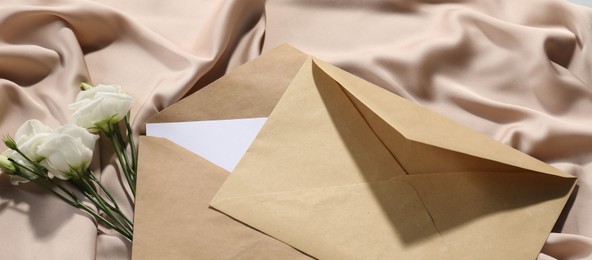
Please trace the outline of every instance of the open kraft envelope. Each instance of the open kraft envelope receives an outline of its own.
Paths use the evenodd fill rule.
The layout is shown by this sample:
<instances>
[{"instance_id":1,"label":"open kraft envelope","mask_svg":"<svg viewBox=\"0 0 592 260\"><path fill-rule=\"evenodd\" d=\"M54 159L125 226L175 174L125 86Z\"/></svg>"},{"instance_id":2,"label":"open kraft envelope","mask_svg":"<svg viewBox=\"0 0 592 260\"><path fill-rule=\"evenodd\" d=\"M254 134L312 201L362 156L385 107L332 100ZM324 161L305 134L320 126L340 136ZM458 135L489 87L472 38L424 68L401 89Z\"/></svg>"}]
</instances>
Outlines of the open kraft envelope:
<instances>
[{"instance_id":1,"label":"open kraft envelope","mask_svg":"<svg viewBox=\"0 0 592 260\"><path fill-rule=\"evenodd\" d=\"M311 259L307 255L281 242L243 224L209 207L209 202L230 173L223 169L164 138L142 136L140 140L139 163L135 215L134 238L132 252L132 259ZM202 120L267 117L306 58L306 55L288 46L282 46L234 70L210 85L165 109L150 119L148 123L193 121Z\"/></svg>"},{"instance_id":2,"label":"open kraft envelope","mask_svg":"<svg viewBox=\"0 0 592 260\"><path fill-rule=\"evenodd\" d=\"M557 219L575 184L575 178L529 156L456 123L315 58L310 57L305 60L246 154L209 204L236 219L284 242L314 257L322 259L535 259ZM261 70L240 80L259 80L264 85L269 71Z\"/></svg>"}]
</instances>

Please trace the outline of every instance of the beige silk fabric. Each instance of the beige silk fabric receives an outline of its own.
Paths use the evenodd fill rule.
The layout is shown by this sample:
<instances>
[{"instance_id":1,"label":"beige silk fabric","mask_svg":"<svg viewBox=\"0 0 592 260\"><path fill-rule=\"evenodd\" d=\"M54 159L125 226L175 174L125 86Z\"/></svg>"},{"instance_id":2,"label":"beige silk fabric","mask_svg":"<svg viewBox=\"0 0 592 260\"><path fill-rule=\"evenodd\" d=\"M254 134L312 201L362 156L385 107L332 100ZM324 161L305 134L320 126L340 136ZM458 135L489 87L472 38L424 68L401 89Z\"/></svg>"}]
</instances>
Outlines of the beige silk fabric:
<instances>
[{"instance_id":1,"label":"beige silk fabric","mask_svg":"<svg viewBox=\"0 0 592 260\"><path fill-rule=\"evenodd\" d=\"M592 33L592 10L560 0L441 1L435 0L178 0L172 1L150 0L5 0L0 2L0 135L12 134L27 119L36 118L53 127L66 123L72 112L65 107L75 99L80 81L120 85L137 99L133 109L136 133L143 133L145 120L176 101L206 85L232 69L283 43L287 43L480 132L578 177L578 187L538 259L584 259L592 257L592 56L590 48ZM104 227L97 228L95 220L31 185L12 186L5 175L0 176L0 239L2 259L129 259L131 244ZM130 213L129 200L123 192L108 143L101 139L93 168Z\"/></svg>"}]
</instances>

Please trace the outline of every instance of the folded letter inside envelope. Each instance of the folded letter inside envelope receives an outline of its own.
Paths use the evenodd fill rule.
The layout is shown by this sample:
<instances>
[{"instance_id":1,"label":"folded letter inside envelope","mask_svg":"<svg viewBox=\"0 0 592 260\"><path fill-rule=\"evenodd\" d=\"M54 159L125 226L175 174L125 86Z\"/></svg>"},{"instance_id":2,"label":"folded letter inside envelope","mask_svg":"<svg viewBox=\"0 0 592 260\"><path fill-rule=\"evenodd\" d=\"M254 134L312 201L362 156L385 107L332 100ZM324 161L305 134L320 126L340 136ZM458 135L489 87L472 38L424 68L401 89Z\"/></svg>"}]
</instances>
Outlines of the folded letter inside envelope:
<instances>
[{"instance_id":1,"label":"folded letter inside envelope","mask_svg":"<svg viewBox=\"0 0 592 260\"><path fill-rule=\"evenodd\" d=\"M151 137L141 137L139 148L139 165L136 200L134 234L132 253L133 259L285 259L311 259L307 255L285 244L208 207L210 201L229 173L222 168L170 141L163 138ZM206 87L165 109L150 119L148 123L176 122L267 117L305 60L306 55L288 46L282 46L238 68Z\"/></svg>"}]
</instances>

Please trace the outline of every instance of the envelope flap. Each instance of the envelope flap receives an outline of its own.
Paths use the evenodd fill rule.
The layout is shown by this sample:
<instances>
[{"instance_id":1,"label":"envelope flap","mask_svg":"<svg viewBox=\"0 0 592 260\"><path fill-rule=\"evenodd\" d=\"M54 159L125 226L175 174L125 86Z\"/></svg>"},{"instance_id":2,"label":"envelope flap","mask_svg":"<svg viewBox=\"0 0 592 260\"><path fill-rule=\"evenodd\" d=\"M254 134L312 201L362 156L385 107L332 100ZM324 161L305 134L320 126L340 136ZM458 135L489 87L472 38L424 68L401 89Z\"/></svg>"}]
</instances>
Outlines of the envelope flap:
<instances>
[{"instance_id":1,"label":"envelope flap","mask_svg":"<svg viewBox=\"0 0 592 260\"><path fill-rule=\"evenodd\" d=\"M508 152L504 145L492 141L444 118L331 66L311 58L306 60L242 160L212 200L211 206L235 218L276 237L316 257L330 257L330 251L337 247L347 253L338 257L357 259L361 257L346 248L363 248L372 254L367 258L398 259L390 254L404 256L412 251L405 250L426 240L434 240L438 246L426 248L444 256L449 252L441 248L457 248L451 259L474 259L477 253L495 251L489 243L472 244L467 238L485 233L495 237L495 246L509 246L503 256L512 255L512 249L520 250L520 240L507 237L515 226L502 225L514 218L523 221L535 211L547 217L528 223L528 230L537 231L520 255L534 256L540 248L540 243L548 233L573 187L574 178L556 178L564 175L530 157L522 157L529 161L525 163L463 145L458 145L451 140L438 141L438 138L464 140L468 137L457 134L438 134L438 129L466 133L480 149L489 149L488 145L496 145L493 151ZM410 174L404 166L414 158L398 156L394 151L414 154L406 147L388 146L385 134L420 145L434 156L460 155L488 162L493 166L508 164L507 172L488 171L423 174ZM397 245L400 251L392 250L392 240L373 239L374 232L364 233L364 226L377 225L379 232L393 232L402 238ZM512 188L512 195L524 195L517 204L511 203L512 196L504 196L504 187ZM308 215L318 214L319 223L309 228ZM461 174L468 175L457 185L449 185ZM413 238L414 229L431 231ZM463 206L473 207L468 217L463 215ZM492 207L479 205L481 201L496 202ZM462 247L472 246L471 254L462 253ZM441 177L432 182L431 176L450 176L445 182ZM534 189L521 191L521 186L534 185ZM516 183L512 177L529 177ZM408 216L410 221L402 220L396 216ZM494 182L506 179L505 186ZM439 183L443 185L442 189L431 188ZM452 216L465 216L457 222ZM497 226L504 226L505 230L496 231ZM406 215L406 210L419 213ZM377 131L377 127L385 129L385 133ZM546 189L554 191L548 197ZM415 128L429 126L429 130ZM432 161L418 161L430 165ZM434 120L431 124L420 122ZM430 137L430 130L437 137ZM458 187L471 186L467 190ZM365 223L350 223L357 220ZM470 230L465 233L456 230Z\"/></svg>"},{"instance_id":2,"label":"envelope flap","mask_svg":"<svg viewBox=\"0 0 592 260\"><path fill-rule=\"evenodd\" d=\"M493 167L500 163L524 169L567 178L574 178L573 176L566 174L547 164L457 123L438 114L430 111L359 78L315 58L314 63L342 86L356 102L361 110L371 111L371 113L364 113L366 118L373 117L369 122L373 128L384 128L387 124L391 130L375 131L383 140L397 138L401 140L386 141L385 144L395 155L406 170L412 169L414 164L424 167L431 165L445 169L446 159L440 163L433 163L428 160L432 158L442 157L440 153L450 150L457 153L456 157L466 164L473 157L484 159L475 163ZM392 145L401 145L406 139L419 143L423 148L413 147L416 151L402 149ZM417 160L423 157L427 160ZM455 160L448 160L451 164ZM438 168L433 170L438 173ZM401 151L398 155L396 151Z\"/></svg>"},{"instance_id":3,"label":"envelope flap","mask_svg":"<svg viewBox=\"0 0 592 260\"><path fill-rule=\"evenodd\" d=\"M307 59L248 150L229 178L218 192L212 202L213 207L216 201L253 195L262 192L271 193L363 183L369 181L383 180L406 174L375 134L338 84L326 74L313 70L312 59Z\"/></svg>"},{"instance_id":4,"label":"envelope flap","mask_svg":"<svg viewBox=\"0 0 592 260\"><path fill-rule=\"evenodd\" d=\"M147 123L164 122L180 122L206 120L267 117L271 112L307 56L303 53L287 45L282 45L239 67L209 85L172 105L166 108L148 120Z\"/></svg>"}]
</instances>

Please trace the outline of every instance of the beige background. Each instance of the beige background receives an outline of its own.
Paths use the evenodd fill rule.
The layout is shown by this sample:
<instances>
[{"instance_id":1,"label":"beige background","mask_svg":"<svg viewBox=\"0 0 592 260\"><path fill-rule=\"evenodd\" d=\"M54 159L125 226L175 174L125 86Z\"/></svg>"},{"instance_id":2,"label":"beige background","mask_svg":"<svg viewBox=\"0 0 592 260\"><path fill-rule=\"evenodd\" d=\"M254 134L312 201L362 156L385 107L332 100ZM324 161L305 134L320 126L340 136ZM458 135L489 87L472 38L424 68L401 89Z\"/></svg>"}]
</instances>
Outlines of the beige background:
<instances>
[{"instance_id":1,"label":"beige background","mask_svg":"<svg viewBox=\"0 0 592 260\"><path fill-rule=\"evenodd\" d=\"M547 242L539 259L583 259L592 255L592 201L592 144L592 56L590 52L592 13L590 9L558 0L491 1L383 0L359 1L352 0L248 1L181 0L177 1L143 0L126 1L8 0L0 3L0 134L12 134L26 119L37 118L54 127L66 122L72 112L65 107L74 100L79 80L120 84L138 100L134 108L136 130L142 132L145 119L190 93L197 90L239 65L282 43L288 43L382 87L578 177L579 188ZM15 259L125 259L129 257L130 245L107 230L96 237L96 226L91 219L32 186L12 187L4 175L0 180L0 239L3 258ZM102 152L94 166L111 188L120 189L106 144L101 142ZM123 203L126 199L120 190L116 195Z\"/></svg>"}]
</instances>

